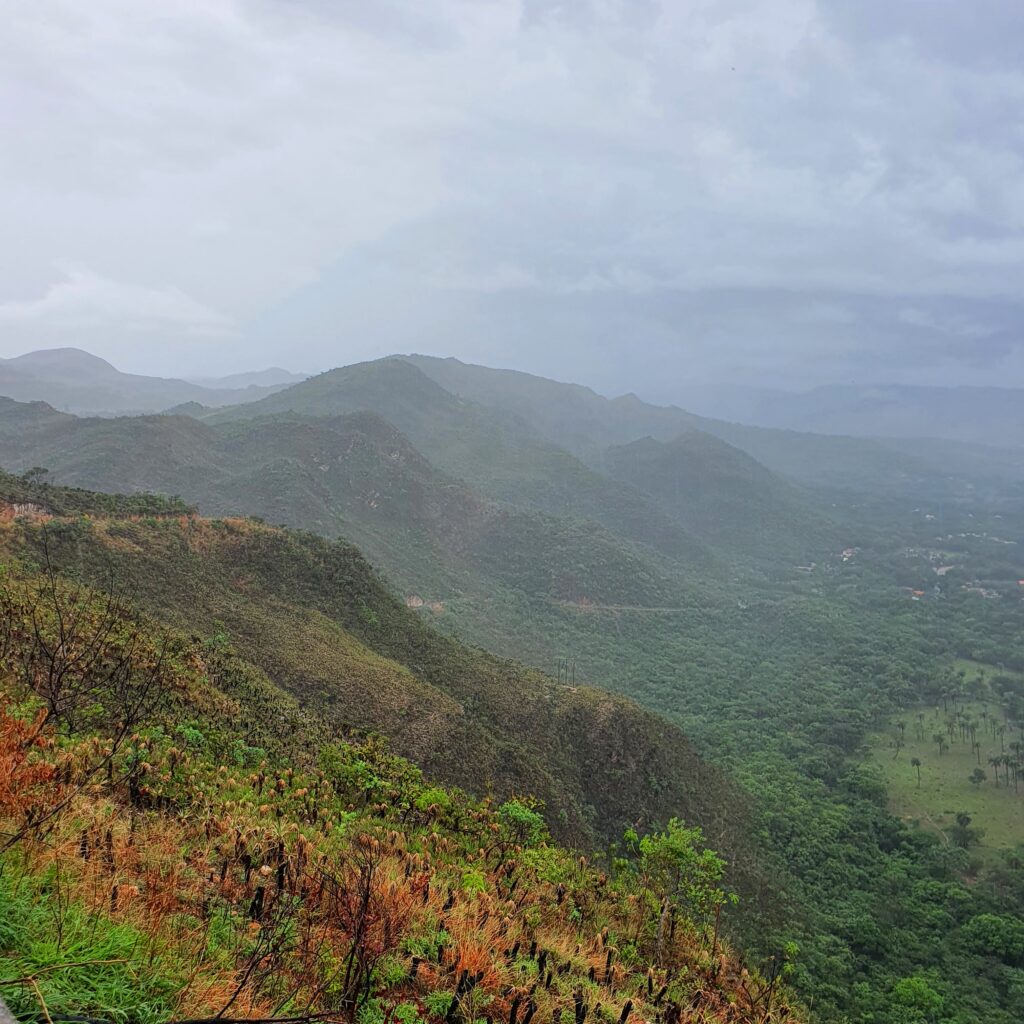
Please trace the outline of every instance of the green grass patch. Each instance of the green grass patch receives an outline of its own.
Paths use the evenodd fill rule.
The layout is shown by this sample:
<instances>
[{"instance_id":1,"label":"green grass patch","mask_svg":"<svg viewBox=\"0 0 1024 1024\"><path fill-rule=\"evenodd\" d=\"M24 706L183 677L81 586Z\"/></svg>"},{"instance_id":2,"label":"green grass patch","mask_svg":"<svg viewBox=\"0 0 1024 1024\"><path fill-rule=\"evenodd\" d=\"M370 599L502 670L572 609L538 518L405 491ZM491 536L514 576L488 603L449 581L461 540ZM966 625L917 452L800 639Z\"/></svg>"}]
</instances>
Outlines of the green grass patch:
<instances>
[{"instance_id":1,"label":"green grass patch","mask_svg":"<svg viewBox=\"0 0 1024 1024\"><path fill-rule=\"evenodd\" d=\"M127 1024L153 1024L169 1018L180 983L166 976L167 957L160 957L161 972L156 971L147 955L146 940L137 930L92 913L68 899L61 889L56 872L18 877L9 861L0 876L0 994L18 1020L45 1020L40 996L50 1014L84 1015ZM32 977L35 988L26 980Z\"/></svg>"},{"instance_id":2,"label":"green grass patch","mask_svg":"<svg viewBox=\"0 0 1024 1024\"><path fill-rule=\"evenodd\" d=\"M1019 680L1024 679L1024 673L1001 667L983 662L965 658L956 658L953 664L954 670L958 672L963 671L965 675L965 679L969 681L979 678L990 680L997 676L1004 676Z\"/></svg>"},{"instance_id":3,"label":"green grass patch","mask_svg":"<svg viewBox=\"0 0 1024 1024\"><path fill-rule=\"evenodd\" d=\"M1016 754L1010 744L1021 739L1015 729L1007 728L1001 738L996 730L1004 724L997 705L976 700L963 706L962 711L977 723L975 735L981 751L974 749L969 735L962 739L957 727L951 740L947 725L949 713L934 707L912 709L891 719L884 730L870 738L871 759L882 768L888 786L891 810L901 818L950 837L959 812L971 815L971 827L985 831L976 849L986 854L1024 843L1024 776L1015 785L1005 766L992 766L988 758ZM985 781L971 782L972 773L978 769L985 773ZM946 744L941 755L935 735L942 735ZM917 767L912 763L916 757L921 762L919 782ZM901 743L898 722L905 722Z\"/></svg>"}]
</instances>

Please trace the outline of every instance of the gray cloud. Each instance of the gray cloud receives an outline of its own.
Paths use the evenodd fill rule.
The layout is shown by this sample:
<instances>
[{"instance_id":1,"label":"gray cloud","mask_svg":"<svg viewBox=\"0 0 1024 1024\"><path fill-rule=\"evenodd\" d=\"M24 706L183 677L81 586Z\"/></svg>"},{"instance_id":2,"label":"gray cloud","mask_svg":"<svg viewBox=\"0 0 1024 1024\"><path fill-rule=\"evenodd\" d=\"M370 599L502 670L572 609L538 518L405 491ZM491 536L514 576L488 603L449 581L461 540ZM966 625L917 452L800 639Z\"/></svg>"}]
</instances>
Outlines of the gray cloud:
<instances>
[{"instance_id":1,"label":"gray cloud","mask_svg":"<svg viewBox=\"0 0 1024 1024\"><path fill-rule=\"evenodd\" d=\"M673 379L810 384L835 380L1024 383L1024 217L1022 15L1018 4L815 0L436 0L432 3L182 0L170 7L122 1L14 3L0 45L0 124L9 143L1 152L0 355L44 344L83 344L129 369L201 373L271 362L308 370L399 349L433 351L588 380L601 388L670 397Z\"/></svg>"}]
</instances>

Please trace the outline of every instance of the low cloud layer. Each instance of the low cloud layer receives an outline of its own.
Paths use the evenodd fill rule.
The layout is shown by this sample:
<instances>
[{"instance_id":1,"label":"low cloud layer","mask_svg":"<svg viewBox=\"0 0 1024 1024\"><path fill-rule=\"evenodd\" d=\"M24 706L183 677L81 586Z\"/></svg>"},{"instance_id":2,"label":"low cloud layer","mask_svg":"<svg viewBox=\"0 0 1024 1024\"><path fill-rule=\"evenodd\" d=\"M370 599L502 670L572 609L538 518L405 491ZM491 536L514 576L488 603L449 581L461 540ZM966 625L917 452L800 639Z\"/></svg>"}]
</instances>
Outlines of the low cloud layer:
<instances>
[{"instance_id":1,"label":"low cloud layer","mask_svg":"<svg viewBox=\"0 0 1024 1024\"><path fill-rule=\"evenodd\" d=\"M777 386L853 380L1024 385L1024 220L1022 10L1015 2L790 0L438 0L429 4L312 0L180 0L171 6L104 0L87 4L12 4L0 43L3 205L0 209L0 356L40 346L80 344L133 371L206 373L277 362L308 371L397 350L428 351L589 381L602 389L670 398L675 384L720 379Z\"/></svg>"}]
</instances>

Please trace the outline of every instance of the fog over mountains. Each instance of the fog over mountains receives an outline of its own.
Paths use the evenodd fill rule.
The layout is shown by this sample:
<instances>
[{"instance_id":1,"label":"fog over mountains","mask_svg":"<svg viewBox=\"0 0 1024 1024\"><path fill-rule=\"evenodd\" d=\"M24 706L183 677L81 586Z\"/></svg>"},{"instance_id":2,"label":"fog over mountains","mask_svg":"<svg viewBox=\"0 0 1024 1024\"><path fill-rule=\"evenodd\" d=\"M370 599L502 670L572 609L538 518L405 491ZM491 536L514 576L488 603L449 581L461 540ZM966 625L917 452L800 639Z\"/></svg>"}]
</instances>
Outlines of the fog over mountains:
<instances>
[{"instance_id":1,"label":"fog over mountains","mask_svg":"<svg viewBox=\"0 0 1024 1024\"><path fill-rule=\"evenodd\" d=\"M59 348L33 351L8 359L0 359L0 394L22 401L45 401L62 411L103 415L162 411L173 406L189 402L211 405L225 405L254 400L298 380L303 376L277 369L195 381L123 373L105 360L77 348Z\"/></svg>"},{"instance_id":2,"label":"fog over mountains","mask_svg":"<svg viewBox=\"0 0 1024 1024\"><path fill-rule=\"evenodd\" d=\"M850 385L831 385L798 392L750 388L713 387L681 390L680 401L693 411L739 422L817 433L913 438L932 437L997 446L1019 447L1024 445L1024 389L989 387L930 387L895 385L865 387Z\"/></svg>"},{"instance_id":3,"label":"fog over mountains","mask_svg":"<svg viewBox=\"0 0 1024 1024\"><path fill-rule=\"evenodd\" d=\"M560 441L580 455L607 427L606 414L613 409L620 415L631 406L647 413L640 419L659 437L659 424L671 431L690 423L683 410L726 422L818 434L897 439L940 439L1007 449L1024 447L1024 388L934 387L834 385L801 392L726 386L694 388L679 380L677 409L649 404L630 394L610 401L588 388L551 381L528 374L475 367L458 360L416 355L407 358L452 391L486 402L502 392L502 382L517 381L536 395L530 402L521 394L515 411L528 416L553 416L576 425ZM61 411L94 415L161 412L193 402L208 409L256 401L301 382L310 376L277 367L254 371L244 370L221 377L170 378L123 373L107 361L75 347L32 351L0 362L0 394L21 401L46 401ZM558 395L557 408L546 399ZM624 440L616 435L608 443Z\"/></svg>"}]
</instances>

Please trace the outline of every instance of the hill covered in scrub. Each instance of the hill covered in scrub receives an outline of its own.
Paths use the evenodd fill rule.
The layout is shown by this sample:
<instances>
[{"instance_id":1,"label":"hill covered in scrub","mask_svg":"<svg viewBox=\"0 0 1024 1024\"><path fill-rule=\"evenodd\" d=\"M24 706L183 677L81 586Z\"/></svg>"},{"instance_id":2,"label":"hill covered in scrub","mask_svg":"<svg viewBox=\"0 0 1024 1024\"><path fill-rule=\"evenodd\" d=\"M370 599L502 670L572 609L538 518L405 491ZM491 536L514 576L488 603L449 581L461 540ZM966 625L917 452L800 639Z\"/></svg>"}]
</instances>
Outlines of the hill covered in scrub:
<instances>
[{"instance_id":1,"label":"hill covered in scrub","mask_svg":"<svg viewBox=\"0 0 1024 1024\"><path fill-rule=\"evenodd\" d=\"M101 591L26 562L7 562L0 584L0 926L1 994L20 1020L85 1020L137 1024L210 1020L358 1021L362 1024L543 1020L746 1024L797 1021L781 981L787 965L777 961L763 977L729 948L719 926L732 901L722 881L723 863L694 830L672 820L660 829L627 832L625 856L602 866L556 845L529 797L481 801L441 785L373 738L339 737L337 727L286 693L224 641L181 632L137 611L119 591Z\"/></svg>"},{"instance_id":2,"label":"hill covered in scrub","mask_svg":"<svg viewBox=\"0 0 1024 1024\"><path fill-rule=\"evenodd\" d=\"M46 560L56 569L98 586L111 577L129 586L136 606L170 626L209 641L222 639L285 692L319 714L332 728L384 734L396 752L417 762L431 776L479 795L529 793L544 800L554 832L582 845L615 840L624 828L679 816L703 825L751 885L751 849L744 837L744 803L718 772L702 763L682 732L628 701L582 686L561 685L543 674L470 648L439 634L392 595L353 546L248 520L206 520L156 497L115 498L3 476L0 495L8 514L0 529L0 553L27 565Z\"/></svg>"}]
</instances>

